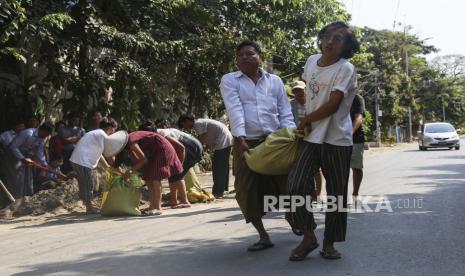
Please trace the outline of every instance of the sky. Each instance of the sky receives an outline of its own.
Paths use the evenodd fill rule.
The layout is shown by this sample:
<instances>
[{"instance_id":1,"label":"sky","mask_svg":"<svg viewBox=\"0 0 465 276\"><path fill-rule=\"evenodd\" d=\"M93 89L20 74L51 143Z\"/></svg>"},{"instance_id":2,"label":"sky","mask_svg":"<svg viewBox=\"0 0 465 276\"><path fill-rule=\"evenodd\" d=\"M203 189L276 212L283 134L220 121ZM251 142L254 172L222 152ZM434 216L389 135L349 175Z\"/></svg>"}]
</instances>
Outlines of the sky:
<instances>
[{"instance_id":1,"label":"sky","mask_svg":"<svg viewBox=\"0 0 465 276\"><path fill-rule=\"evenodd\" d=\"M351 24L360 27L368 27L379 30L384 29L399 31L403 31L403 26L396 26L394 29L394 22L402 23L404 25L410 25L414 28L409 32L415 34L422 40L427 39L427 44L432 45L441 50L438 53L430 55L426 58L431 59L439 55L440 56L455 54L465 55L465 24L463 23L465 19L465 0L338 0L345 5L347 10L352 16Z\"/></svg>"}]
</instances>

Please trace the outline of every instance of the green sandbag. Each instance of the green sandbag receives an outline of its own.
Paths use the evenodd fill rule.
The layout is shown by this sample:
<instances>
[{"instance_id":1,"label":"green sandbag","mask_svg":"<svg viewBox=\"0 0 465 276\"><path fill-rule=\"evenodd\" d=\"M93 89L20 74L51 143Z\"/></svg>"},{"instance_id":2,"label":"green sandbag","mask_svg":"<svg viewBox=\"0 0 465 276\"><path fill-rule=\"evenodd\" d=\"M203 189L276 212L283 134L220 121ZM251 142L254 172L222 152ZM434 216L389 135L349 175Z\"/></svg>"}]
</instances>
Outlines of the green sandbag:
<instances>
[{"instance_id":1,"label":"green sandbag","mask_svg":"<svg viewBox=\"0 0 465 276\"><path fill-rule=\"evenodd\" d=\"M126 182L123 180L123 176L117 171L109 169L105 173L106 182L104 188L102 203L101 214L105 216L123 216L132 215L137 216L141 215L141 211L138 208L141 197L141 192L140 188L143 186L143 182L140 178L138 173L133 173Z\"/></svg>"},{"instance_id":2,"label":"green sandbag","mask_svg":"<svg viewBox=\"0 0 465 276\"><path fill-rule=\"evenodd\" d=\"M140 216L141 212L138 207L140 202L141 196L141 190L137 188L121 187L115 187L104 193L106 193L101 211L101 214L105 216L128 216L126 215Z\"/></svg>"},{"instance_id":3,"label":"green sandbag","mask_svg":"<svg viewBox=\"0 0 465 276\"><path fill-rule=\"evenodd\" d=\"M244 154L245 160L250 169L258 173L268 175L284 175L289 173L293 166L298 156L299 150L299 142L304 136L304 131L299 130L292 128L283 128L271 134L259 145Z\"/></svg>"}]
</instances>

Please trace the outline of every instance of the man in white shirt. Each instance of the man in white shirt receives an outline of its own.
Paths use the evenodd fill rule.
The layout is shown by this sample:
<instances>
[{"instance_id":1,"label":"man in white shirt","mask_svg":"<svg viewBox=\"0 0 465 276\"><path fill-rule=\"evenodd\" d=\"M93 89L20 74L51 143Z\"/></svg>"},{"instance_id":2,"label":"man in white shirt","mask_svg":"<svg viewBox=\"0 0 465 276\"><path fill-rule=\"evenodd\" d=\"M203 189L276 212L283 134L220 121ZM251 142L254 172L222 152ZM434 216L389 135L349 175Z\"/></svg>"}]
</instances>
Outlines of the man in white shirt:
<instances>
[{"instance_id":1,"label":"man in white shirt","mask_svg":"<svg viewBox=\"0 0 465 276\"><path fill-rule=\"evenodd\" d=\"M236 61L240 71L232 72L223 76L220 87L231 125L232 134L235 138L233 149L236 198L247 223L251 222L257 231L260 237L259 241L248 247L248 251L260 251L274 246L262 223L262 218L265 213L264 206L264 195L270 195L277 196L286 194L286 182L287 176L268 176L259 174L250 170L243 159L243 153L259 144L270 134L282 128L291 128L295 127L294 119L291 111L291 107L281 79L277 76L264 71L261 67L262 55L261 47L257 43L250 41L244 41L236 49Z\"/></svg>"}]
</instances>

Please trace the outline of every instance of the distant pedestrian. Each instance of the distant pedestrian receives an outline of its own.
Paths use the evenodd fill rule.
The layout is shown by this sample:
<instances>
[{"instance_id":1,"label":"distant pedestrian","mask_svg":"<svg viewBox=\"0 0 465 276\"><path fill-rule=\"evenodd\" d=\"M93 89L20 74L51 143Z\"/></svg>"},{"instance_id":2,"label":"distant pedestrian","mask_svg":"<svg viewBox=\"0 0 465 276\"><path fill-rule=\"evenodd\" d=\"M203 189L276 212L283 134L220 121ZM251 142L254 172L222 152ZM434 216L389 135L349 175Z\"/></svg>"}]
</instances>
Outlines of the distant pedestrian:
<instances>
[{"instance_id":1,"label":"distant pedestrian","mask_svg":"<svg viewBox=\"0 0 465 276\"><path fill-rule=\"evenodd\" d=\"M353 101L350 112L353 128L352 126L353 140L353 147L351 161L350 165L352 169L353 177L353 191L352 195L356 198L359 194L359 190L363 177L363 158L364 150L365 134L362 126L365 113L365 104L364 100L362 96L357 93Z\"/></svg>"}]
</instances>

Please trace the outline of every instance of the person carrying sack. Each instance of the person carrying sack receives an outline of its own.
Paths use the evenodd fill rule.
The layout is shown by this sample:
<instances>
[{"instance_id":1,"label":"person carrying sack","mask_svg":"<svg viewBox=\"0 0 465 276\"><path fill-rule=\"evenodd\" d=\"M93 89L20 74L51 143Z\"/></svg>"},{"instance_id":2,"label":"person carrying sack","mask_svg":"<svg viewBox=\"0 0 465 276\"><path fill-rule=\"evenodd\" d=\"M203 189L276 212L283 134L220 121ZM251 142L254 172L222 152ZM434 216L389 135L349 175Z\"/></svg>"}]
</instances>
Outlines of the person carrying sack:
<instances>
[{"instance_id":1,"label":"person carrying sack","mask_svg":"<svg viewBox=\"0 0 465 276\"><path fill-rule=\"evenodd\" d=\"M264 206L264 195L280 196L286 194L286 175L269 176L254 172L245 164L244 153L257 146L264 141L267 135L283 128L295 128L291 107L281 79L277 76L269 73L261 68L262 58L262 48L254 41L244 41L236 47L236 61L239 71L228 73L222 77L220 89L227 111L234 139L233 152L233 167L235 178L236 199L247 223L252 223L259 235L259 241L248 247L248 251L260 251L274 246L262 222L262 218L265 213Z\"/></svg>"}]
</instances>

